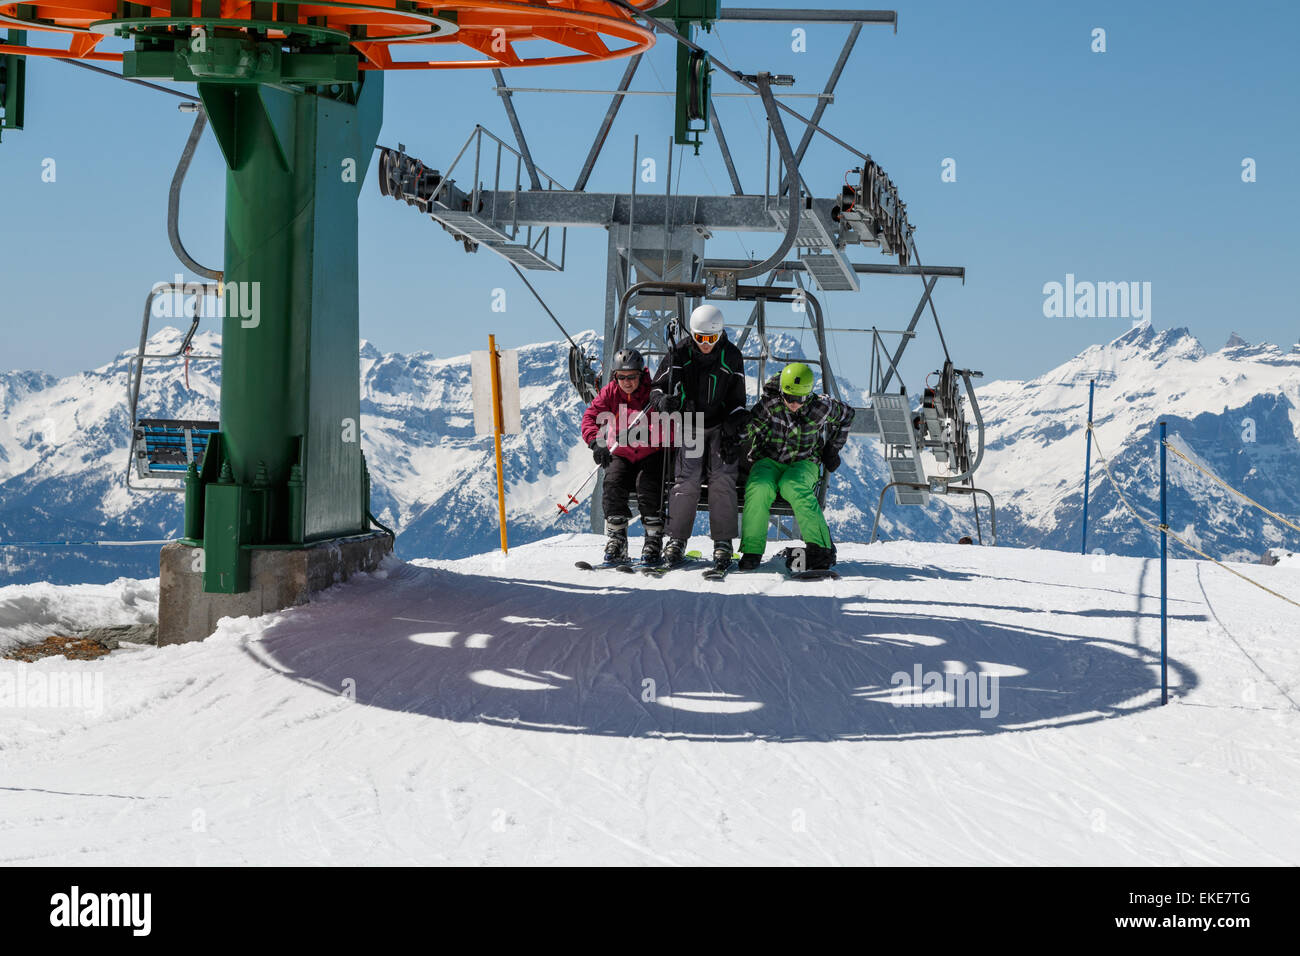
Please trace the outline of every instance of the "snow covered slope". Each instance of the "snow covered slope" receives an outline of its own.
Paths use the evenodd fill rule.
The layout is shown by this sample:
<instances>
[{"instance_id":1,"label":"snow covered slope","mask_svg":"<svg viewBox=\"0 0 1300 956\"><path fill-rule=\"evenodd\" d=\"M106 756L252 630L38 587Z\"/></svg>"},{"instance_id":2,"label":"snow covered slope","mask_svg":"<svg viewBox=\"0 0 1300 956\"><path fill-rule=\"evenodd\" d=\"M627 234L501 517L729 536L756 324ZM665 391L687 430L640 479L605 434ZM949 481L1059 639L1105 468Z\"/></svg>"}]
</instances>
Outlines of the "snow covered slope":
<instances>
[{"instance_id":1,"label":"snow covered slope","mask_svg":"<svg viewBox=\"0 0 1300 956\"><path fill-rule=\"evenodd\" d=\"M1 663L0 862L72 864L759 863L998 864L1300 864L1300 704L1296 612L1211 565L1171 563L1171 704L1158 707L1158 572L1150 560L908 543L844 547L843 581L798 586L770 570L712 585L686 570L656 580L572 569L600 540L577 534L465 560L391 565L326 592L316 603L258 619L226 620L206 643L120 650L96 662ZM30 706L35 694L74 681L88 689L76 707ZM1251 567L1271 587L1300 594L1300 566ZM956 707L963 686L964 673L982 690ZM144 599L124 582L122 592L135 606ZM21 681L29 707L12 706ZM125 612L106 599L103 615Z\"/></svg>"}]
</instances>

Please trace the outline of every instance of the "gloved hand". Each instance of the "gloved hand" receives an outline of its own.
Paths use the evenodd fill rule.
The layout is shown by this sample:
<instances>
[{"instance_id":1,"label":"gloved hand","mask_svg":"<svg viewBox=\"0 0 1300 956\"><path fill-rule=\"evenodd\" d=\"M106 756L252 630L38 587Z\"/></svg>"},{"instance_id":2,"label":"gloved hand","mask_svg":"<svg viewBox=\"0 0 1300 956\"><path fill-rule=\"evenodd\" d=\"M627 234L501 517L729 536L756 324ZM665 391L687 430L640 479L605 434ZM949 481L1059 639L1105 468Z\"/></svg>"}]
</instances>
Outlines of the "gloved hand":
<instances>
[{"instance_id":1,"label":"gloved hand","mask_svg":"<svg viewBox=\"0 0 1300 956\"><path fill-rule=\"evenodd\" d=\"M750 413L745 409L739 409L728 417L721 425L721 433L724 438L736 438L741 435L750 418Z\"/></svg>"},{"instance_id":2,"label":"gloved hand","mask_svg":"<svg viewBox=\"0 0 1300 956\"><path fill-rule=\"evenodd\" d=\"M670 413L681 411L682 405L680 397L676 395L667 395L662 390L656 389L651 392L647 402L647 406L659 412Z\"/></svg>"},{"instance_id":3,"label":"gloved hand","mask_svg":"<svg viewBox=\"0 0 1300 956\"><path fill-rule=\"evenodd\" d=\"M601 467L606 467L612 462L613 456L611 451L606 447L600 444L599 440L594 440L588 445L593 453L593 458L596 464Z\"/></svg>"},{"instance_id":4,"label":"gloved hand","mask_svg":"<svg viewBox=\"0 0 1300 956\"><path fill-rule=\"evenodd\" d=\"M826 446L823 450L821 460L825 468L828 473L833 472L840 466L841 461L839 452L830 446Z\"/></svg>"},{"instance_id":5,"label":"gloved hand","mask_svg":"<svg viewBox=\"0 0 1300 956\"><path fill-rule=\"evenodd\" d=\"M724 463L729 465L738 461L740 456L742 442L738 436L728 436L724 427L720 437L719 448L720 457Z\"/></svg>"}]
</instances>

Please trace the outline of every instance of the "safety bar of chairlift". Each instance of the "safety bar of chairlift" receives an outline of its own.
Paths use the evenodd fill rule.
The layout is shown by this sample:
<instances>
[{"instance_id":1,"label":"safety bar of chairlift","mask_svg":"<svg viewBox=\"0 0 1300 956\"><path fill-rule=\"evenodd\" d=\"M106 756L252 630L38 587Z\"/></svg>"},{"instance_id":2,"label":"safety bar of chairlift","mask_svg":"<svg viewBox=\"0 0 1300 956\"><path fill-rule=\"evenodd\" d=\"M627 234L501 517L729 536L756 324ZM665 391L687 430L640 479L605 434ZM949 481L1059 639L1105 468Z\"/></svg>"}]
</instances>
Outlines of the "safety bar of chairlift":
<instances>
[{"instance_id":1,"label":"safety bar of chairlift","mask_svg":"<svg viewBox=\"0 0 1300 956\"><path fill-rule=\"evenodd\" d=\"M900 481L887 484L882 488L869 543L873 543L877 540L879 523L882 513L885 496L889 490L898 487L929 491L932 485L926 483L922 483ZM949 485L946 493L975 494L982 494L988 499L990 512L992 546L996 546L996 509L993 497L987 490L970 486L955 486ZM977 524L977 534L983 546L982 532Z\"/></svg>"},{"instance_id":2,"label":"safety bar of chairlift","mask_svg":"<svg viewBox=\"0 0 1300 956\"><path fill-rule=\"evenodd\" d=\"M157 487L131 487L131 472L134 465L134 448L138 401L145 359L165 359L180 358L196 332L200 319L196 300L196 310L189 330L175 353L146 353L153 303L158 296L164 294L194 294L196 288L202 288L204 296L222 296L222 284L203 282L171 283L156 283L150 290L144 306L141 335L137 355L128 360L128 395L129 417L132 432L128 447L128 465L126 482L128 492L174 492L179 489L171 486ZM204 360L220 359L220 355L192 355L188 358Z\"/></svg>"},{"instance_id":3,"label":"safety bar of chairlift","mask_svg":"<svg viewBox=\"0 0 1300 956\"><path fill-rule=\"evenodd\" d=\"M827 365L828 360L824 330L820 331L824 321L820 300L811 292L803 289L794 291L781 286L737 286L738 301L754 301L758 300L782 302L803 301L812 305L815 317L814 334L818 339L819 359L824 383L829 383L831 393L836 399L840 398L838 384ZM630 304L634 296L643 294L684 295L702 297L708 287L703 283L646 280L634 284L627 289L620 299L618 319L615 328L615 343L625 343ZM795 361L796 359L785 357L776 357L781 361ZM753 298L740 299L741 292Z\"/></svg>"}]
</instances>

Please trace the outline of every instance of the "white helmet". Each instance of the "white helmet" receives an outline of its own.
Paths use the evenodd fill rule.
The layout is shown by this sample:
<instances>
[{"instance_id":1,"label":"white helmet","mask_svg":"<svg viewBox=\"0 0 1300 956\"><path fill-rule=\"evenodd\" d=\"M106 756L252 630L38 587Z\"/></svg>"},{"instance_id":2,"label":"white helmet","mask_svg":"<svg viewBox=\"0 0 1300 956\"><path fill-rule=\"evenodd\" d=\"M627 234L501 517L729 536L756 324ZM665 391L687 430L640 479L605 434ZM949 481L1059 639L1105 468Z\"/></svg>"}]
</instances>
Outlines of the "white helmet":
<instances>
[{"instance_id":1,"label":"white helmet","mask_svg":"<svg viewBox=\"0 0 1300 956\"><path fill-rule=\"evenodd\" d=\"M689 327L692 334L718 334L724 331L724 318L722 313L717 307L710 304L703 304L694 309L689 320Z\"/></svg>"}]
</instances>

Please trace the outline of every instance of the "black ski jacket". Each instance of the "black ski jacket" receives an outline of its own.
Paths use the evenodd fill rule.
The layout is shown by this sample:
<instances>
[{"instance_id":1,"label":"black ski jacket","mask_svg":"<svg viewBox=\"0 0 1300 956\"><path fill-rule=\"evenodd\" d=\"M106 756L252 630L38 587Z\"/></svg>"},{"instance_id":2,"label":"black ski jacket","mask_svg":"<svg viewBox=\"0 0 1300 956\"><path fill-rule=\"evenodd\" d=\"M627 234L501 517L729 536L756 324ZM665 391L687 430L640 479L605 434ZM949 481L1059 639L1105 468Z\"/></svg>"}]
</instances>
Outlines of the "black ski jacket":
<instances>
[{"instance_id":1,"label":"black ski jacket","mask_svg":"<svg viewBox=\"0 0 1300 956\"><path fill-rule=\"evenodd\" d=\"M725 335L707 356L700 350L692 338L680 343L665 357L652 381L652 388L668 393L670 374L674 393L683 399L683 413L704 413L704 427L712 428L722 424L731 415L746 412L746 385L741 351Z\"/></svg>"}]
</instances>

